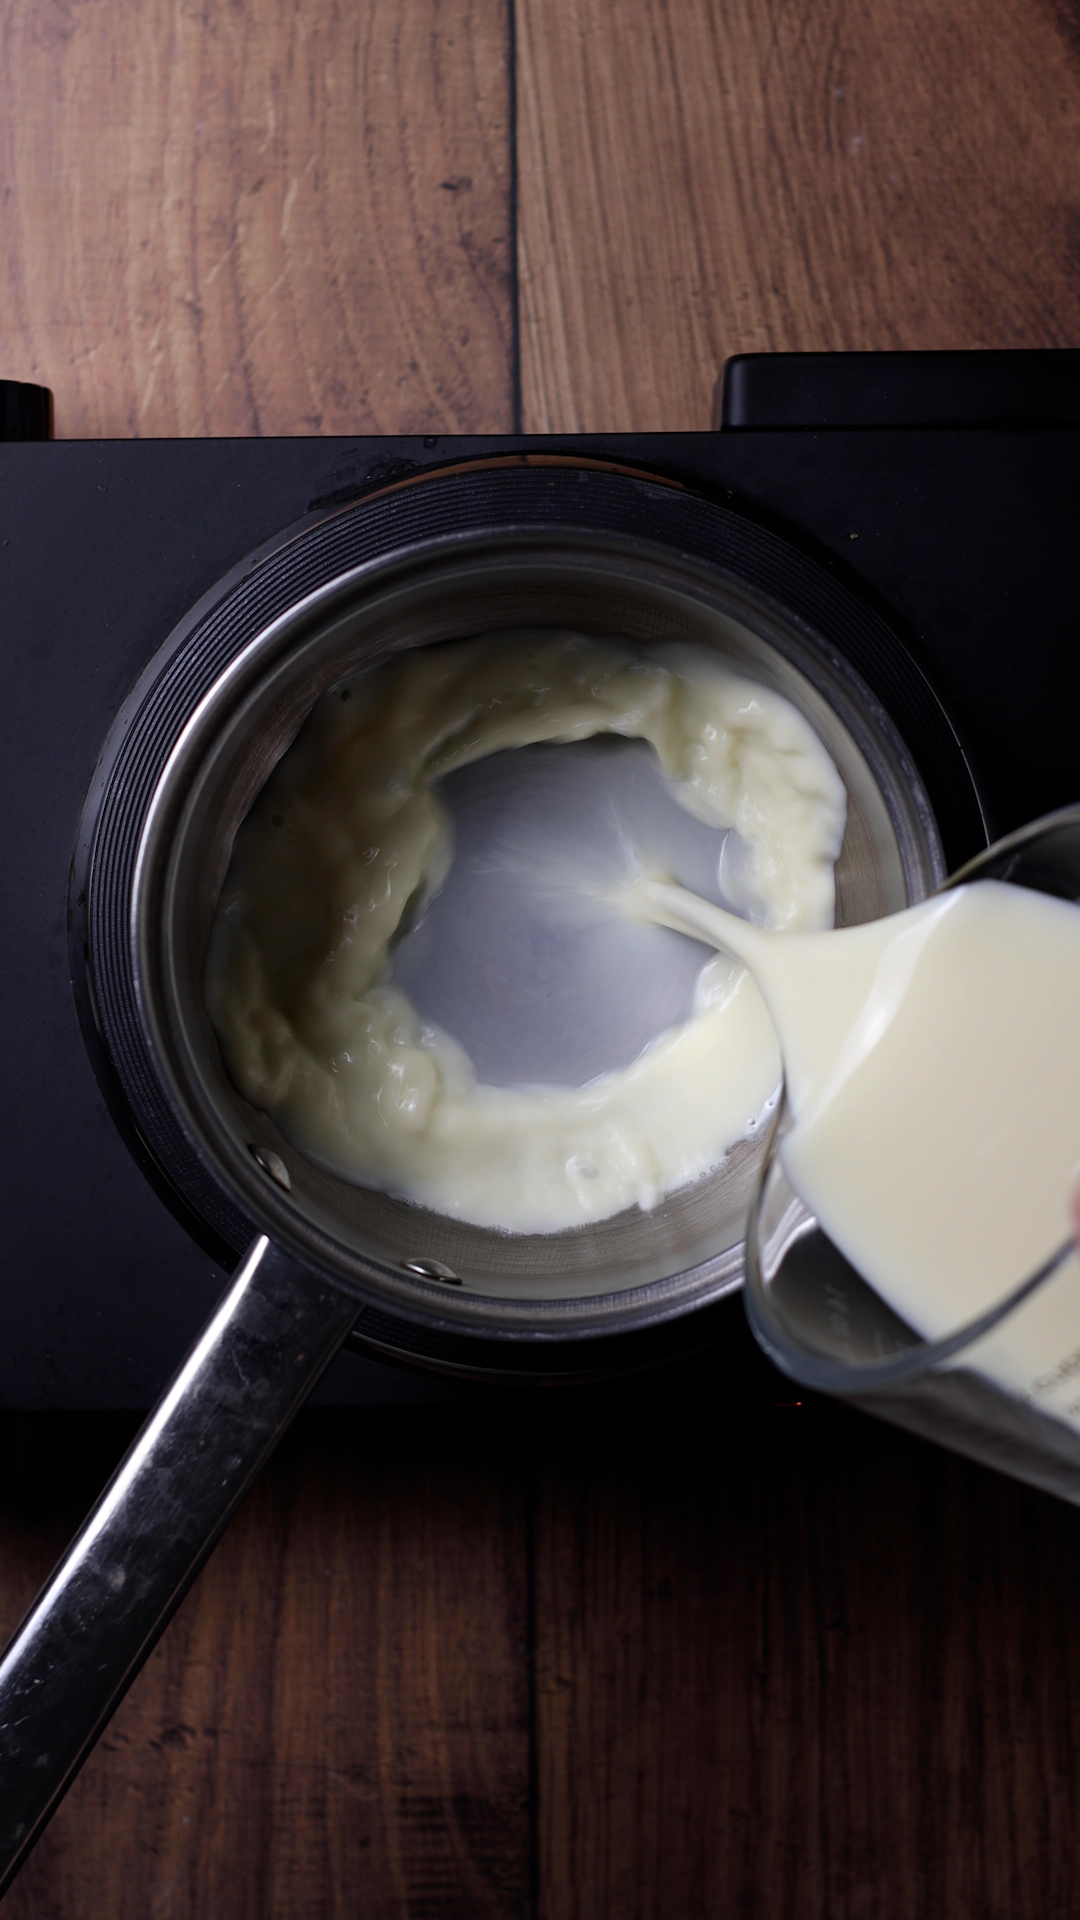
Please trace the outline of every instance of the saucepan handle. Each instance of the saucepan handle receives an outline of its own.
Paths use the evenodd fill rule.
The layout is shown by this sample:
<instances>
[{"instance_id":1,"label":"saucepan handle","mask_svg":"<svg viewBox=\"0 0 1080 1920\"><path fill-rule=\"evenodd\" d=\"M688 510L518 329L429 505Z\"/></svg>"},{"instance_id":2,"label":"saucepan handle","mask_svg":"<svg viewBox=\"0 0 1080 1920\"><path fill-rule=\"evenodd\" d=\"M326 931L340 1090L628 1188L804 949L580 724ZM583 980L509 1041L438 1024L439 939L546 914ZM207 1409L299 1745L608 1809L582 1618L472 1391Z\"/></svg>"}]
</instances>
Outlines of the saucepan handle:
<instances>
[{"instance_id":1,"label":"saucepan handle","mask_svg":"<svg viewBox=\"0 0 1080 1920\"><path fill-rule=\"evenodd\" d=\"M13 1877L287 1425L347 1335L360 1310L355 1298L297 1264L262 1237L254 1241L216 1312L7 1648L0 1665L0 1893Z\"/></svg>"}]
</instances>

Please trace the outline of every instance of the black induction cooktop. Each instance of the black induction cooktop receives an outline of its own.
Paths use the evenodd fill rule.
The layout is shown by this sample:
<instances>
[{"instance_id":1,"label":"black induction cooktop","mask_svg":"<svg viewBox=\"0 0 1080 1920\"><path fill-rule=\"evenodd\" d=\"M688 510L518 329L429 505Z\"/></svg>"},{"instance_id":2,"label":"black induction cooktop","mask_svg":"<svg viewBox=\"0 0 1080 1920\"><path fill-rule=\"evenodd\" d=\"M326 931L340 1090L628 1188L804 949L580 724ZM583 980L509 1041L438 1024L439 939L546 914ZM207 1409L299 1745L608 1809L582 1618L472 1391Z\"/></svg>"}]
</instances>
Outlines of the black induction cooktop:
<instances>
[{"instance_id":1,"label":"black induction cooktop","mask_svg":"<svg viewBox=\"0 0 1080 1920\"><path fill-rule=\"evenodd\" d=\"M224 1274L187 1234L144 1177L108 1114L80 1034L69 970L68 881L80 814L102 742L140 671L189 609L221 579L285 529L438 469L494 460L576 460L656 473L776 531L875 610L933 688L952 728L946 754L940 733L907 740L933 798L949 865L955 866L991 837L1080 796L1080 353L745 357L728 364L721 429L705 434L94 442L9 439L0 444L0 970L5 1002L0 1148L4 1217L0 1409L147 1407L155 1398L224 1286ZM470 1390L345 1353L318 1391L323 1403L373 1403L455 1396ZM47 431L49 410L8 389L0 415L10 433Z\"/></svg>"}]
</instances>

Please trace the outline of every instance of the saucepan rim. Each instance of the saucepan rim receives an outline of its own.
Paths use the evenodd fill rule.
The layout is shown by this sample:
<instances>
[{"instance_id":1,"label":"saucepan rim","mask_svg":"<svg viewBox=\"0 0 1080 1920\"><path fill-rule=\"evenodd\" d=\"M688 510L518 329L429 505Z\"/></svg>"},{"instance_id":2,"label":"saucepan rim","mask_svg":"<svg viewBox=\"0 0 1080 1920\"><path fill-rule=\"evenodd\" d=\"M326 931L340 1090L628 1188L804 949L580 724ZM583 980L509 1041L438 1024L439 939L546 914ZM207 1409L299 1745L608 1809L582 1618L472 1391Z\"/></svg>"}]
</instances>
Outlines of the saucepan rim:
<instances>
[{"instance_id":1,"label":"saucepan rim","mask_svg":"<svg viewBox=\"0 0 1080 1920\"><path fill-rule=\"evenodd\" d=\"M353 568L295 602L248 641L199 701L174 744L143 820L131 897L130 956L140 1019L165 1093L190 1144L256 1230L268 1231L297 1255L355 1290L364 1301L448 1330L472 1329L488 1337L561 1340L653 1324L715 1300L742 1284L742 1245L644 1284L557 1300L475 1294L414 1272L405 1274L351 1252L343 1264L340 1243L310 1228L298 1234L296 1207L226 1132L208 1149L205 1108L192 1104L190 1071L176 1049L174 947L159 932L173 905L178 853L208 747L243 700L279 667L287 673L303 647L355 610L358 599L414 592L421 577L491 563L495 553L508 570L540 565L608 571L617 564L620 582L632 580L698 597L730 618L752 617L752 631L825 700L864 758L891 756L895 780L909 799L907 882L920 868L924 892L944 869L931 808L900 735L853 668L834 649L823 655L820 641L797 615L746 583L690 556L624 539L587 529L503 527L428 540Z\"/></svg>"}]
</instances>

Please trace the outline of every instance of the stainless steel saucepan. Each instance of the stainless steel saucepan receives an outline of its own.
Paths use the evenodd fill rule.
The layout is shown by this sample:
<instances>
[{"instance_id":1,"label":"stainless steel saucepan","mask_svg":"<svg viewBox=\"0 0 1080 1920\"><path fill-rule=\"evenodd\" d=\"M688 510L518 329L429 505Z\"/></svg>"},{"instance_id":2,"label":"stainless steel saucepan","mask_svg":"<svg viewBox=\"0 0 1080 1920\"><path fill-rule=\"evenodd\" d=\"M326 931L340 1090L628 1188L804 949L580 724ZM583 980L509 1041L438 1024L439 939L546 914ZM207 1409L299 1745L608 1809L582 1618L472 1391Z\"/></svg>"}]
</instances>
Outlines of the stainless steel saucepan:
<instances>
[{"instance_id":1,"label":"stainless steel saucepan","mask_svg":"<svg viewBox=\"0 0 1080 1920\"><path fill-rule=\"evenodd\" d=\"M485 1231L345 1183L307 1162L228 1081L202 1002L206 942L237 826L319 696L338 681L402 649L527 624L626 636L646 647L672 638L693 641L785 695L813 722L849 791L848 826L837 870L838 920L851 923L885 914L927 894L945 875L933 814L906 747L881 706L830 640L745 577L663 540L608 524L524 524L516 507L505 525L429 525L422 537L344 566L340 516L318 522L323 580L312 586L300 563L304 536L282 542L208 601L163 650L121 714L95 783L81 859L80 922L95 1037L134 1133L181 1205L242 1254L227 1294L9 1647L0 1671L0 1869L7 1884L280 1435L346 1337L359 1332L373 1349L486 1372L590 1371L598 1344L629 1336L640 1341L731 1293L741 1283L743 1227L759 1150L744 1143L715 1175L641 1213L553 1236L509 1236Z\"/></svg>"}]
</instances>

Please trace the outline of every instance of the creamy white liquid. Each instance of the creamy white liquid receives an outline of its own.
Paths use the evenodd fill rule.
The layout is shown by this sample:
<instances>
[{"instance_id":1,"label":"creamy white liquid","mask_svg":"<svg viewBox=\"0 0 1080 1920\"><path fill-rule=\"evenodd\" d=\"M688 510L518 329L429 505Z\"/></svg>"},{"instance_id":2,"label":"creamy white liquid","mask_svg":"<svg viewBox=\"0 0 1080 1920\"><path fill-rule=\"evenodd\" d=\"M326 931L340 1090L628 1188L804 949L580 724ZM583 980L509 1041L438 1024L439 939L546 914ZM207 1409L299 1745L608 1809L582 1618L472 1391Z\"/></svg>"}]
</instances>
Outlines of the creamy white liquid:
<instances>
[{"instance_id":1,"label":"creamy white liquid","mask_svg":"<svg viewBox=\"0 0 1080 1920\"><path fill-rule=\"evenodd\" d=\"M710 1171L756 1125L780 1081L779 1054L772 1026L752 977L720 955L701 969L692 1018L660 1035L628 1066L574 1085L485 1086L457 1042L423 1018L393 980L391 946L407 909L438 886L453 854L436 785L441 776L500 749L614 733L650 743L680 805L711 826L736 829L745 854L725 893L769 926L787 931L827 928L833 921L833 866L843 835L846 796L837 772L809 725L784 698L734 674L704 650L670 645L640 653L628 643L546 632L498 635L409 652L327 694L272 777L238 836L207 958L206 999L230 1074L250 1102L273 1113L286 1136L307 1156L358 1184L385 1188L451 1216L510 1231L555 1231L642 1206Z\"/></svg>"},{"instance_id":2,"label":"creamy white liquid","mask_svg":"<svg viewBox=\"0 0 1080 1920\"><path fill-rule=\"evenodd\" d=\"M645 911L738 955L754 970L779 1034L794 1124L780 1148L787 1177L843 1253L900 1316L926 1339L944 1338L987 1311L1048 1261L1070 1234L1070 1197L1080 1177L1080 907L1019 887L986 881L954 889L886 920L827 934L776 939L676 888L644 882L639 890ZM1080 1266L1074 1257L978 1349L978 1369L1012 1392L1080 1425Z\"/></svg>"}]
</instances>

